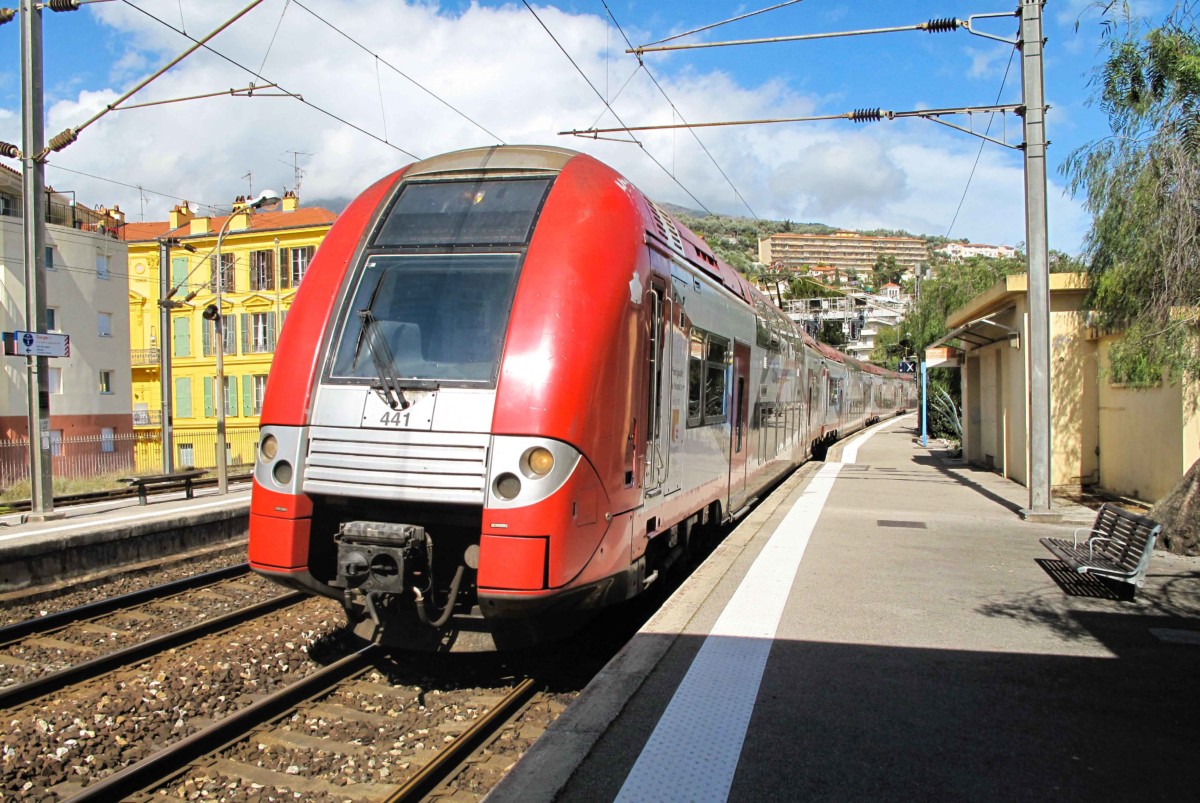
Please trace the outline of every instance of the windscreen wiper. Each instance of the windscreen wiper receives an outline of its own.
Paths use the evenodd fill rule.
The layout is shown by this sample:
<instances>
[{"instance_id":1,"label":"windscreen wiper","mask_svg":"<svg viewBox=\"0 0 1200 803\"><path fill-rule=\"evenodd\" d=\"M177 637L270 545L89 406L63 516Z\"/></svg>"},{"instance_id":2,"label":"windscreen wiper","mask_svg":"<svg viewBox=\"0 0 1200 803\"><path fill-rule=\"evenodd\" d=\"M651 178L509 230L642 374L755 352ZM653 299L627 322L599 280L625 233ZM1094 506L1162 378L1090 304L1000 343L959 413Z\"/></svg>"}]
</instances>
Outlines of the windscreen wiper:
<instances>
[{"instance_id":1,"label":"windscreen wiper","mask_svg":"<svg viewBox=\"0 0 1200 803\"><path fill-rule=\"evenodd\" d=\"M362 322L363 336L375 367L379 383L378 389L389 407L400 410L407 409L410 405L404 395L397 377L393 374L394 358L386 341L379 333L375 316L369 308L357 312Z\"/></svg>"}]
</instances>

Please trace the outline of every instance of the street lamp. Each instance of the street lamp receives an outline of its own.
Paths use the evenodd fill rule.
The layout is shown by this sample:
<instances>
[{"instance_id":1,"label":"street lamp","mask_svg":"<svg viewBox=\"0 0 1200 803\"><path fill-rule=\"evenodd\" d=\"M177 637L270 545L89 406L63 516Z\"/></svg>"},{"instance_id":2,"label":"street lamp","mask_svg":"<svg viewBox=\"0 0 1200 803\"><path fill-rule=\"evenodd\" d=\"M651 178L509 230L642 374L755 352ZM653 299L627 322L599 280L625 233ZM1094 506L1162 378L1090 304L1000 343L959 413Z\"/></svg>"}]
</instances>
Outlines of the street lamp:
<instances>
[{"instance_id":1,"label":"street lamp","mask_svg":"<svg viewBox=\"0 0 1200 803\"><path fill-rule=\"evenodd\" d=\"M227 393L225 385L224 356L224 334L222 304L222 297L224 277L224 268L221 256L221 245L236 214L236 210L229 215L219 231L214 251L217 273L215 304L208 306L203 313L203 317L214 322L216 346L216 372L217 378L215 395L219 396L216 406L217 411L216 462L219 494L226 494L228 489L226 442L226 411ZM280 202L280 196L271 190L264 190L254 200L247 203L245 209L247 213L265 206Z\"/></svg>"}]
</instances>

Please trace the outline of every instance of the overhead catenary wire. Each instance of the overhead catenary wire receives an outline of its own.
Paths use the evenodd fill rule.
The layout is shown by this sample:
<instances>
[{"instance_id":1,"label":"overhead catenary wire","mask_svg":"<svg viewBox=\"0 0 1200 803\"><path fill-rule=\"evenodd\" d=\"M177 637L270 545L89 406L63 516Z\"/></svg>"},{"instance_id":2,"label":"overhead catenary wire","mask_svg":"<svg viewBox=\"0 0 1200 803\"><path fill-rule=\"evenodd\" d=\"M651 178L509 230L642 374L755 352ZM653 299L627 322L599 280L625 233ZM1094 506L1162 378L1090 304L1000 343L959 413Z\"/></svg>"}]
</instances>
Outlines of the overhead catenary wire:
<instances>
[{"instance_id":1,"label":"overhead catenary wire","mask_svg":"<svg viewBox=\"0 0 1200 803\"><path fill-rule=\"evenodd\" d=\"M729 177L694 129L688 129L692 136L733 191L735 195L747 209L755 220L759 220L758 216ZM641 65L650 79L671 107L673 114L678 114L679 118L686 123L686 119L662 86L643 62ZM600 0L603 6L627 45L632 46L622 27L615 17L608 5L607 0ZM791 0L795 3L800 0ZM791 3L783 3L787 5Z\"/></svg>"},{"instance_id":2,"label":"overhead catenary wire","mask_svg":"<svg viewBox=\"0 0 1200 803\"><path fill-rule=\"evenodd\" d=\"M425 93L501 144L505 144L504 140L479 123L464 112L404 72L370 49L346 32L312 10L299 0L289 0L327 26L376 59L377 65L381 63Z\"/></svg>"},{"instance_id":3,"label":"overhead catenary wire","mask_svg":"<svg viewBox=\"0 0 1200 803\"><path fill-rule=\"evenodd\" d=\"M713 29L721 26L746 19L802 2L804 0L787 0L772 6L747 13L667 37L647 44L642 47L663 44L698 33Z\"/></svg>"},{"instance_id":4,"label":"overhead catenary wire","mask_svg":"<svg viewBox=\"0 0 1200 803\"><path fill-rule=\"evenodd\" d=\"M680 123L567 130L558 133L588 138L598 138L598 134L626 133L689 128L703 128L843 120L848 120L856 123L909 118L935 118L947 115L974 112L1012 112L1023 108L1018 104L996 104L988 106L896 111L877 108L859 108L849 112L784 118L771 118L693 123Z\"/></svg>"},{"instance_id":5,"label":"overhead catenary wire","mask_svg":"<svg viewBox=\"0 0 1200 803\"><path fill-rule=\"evenodd\" d=\"M132 184L114 179L66 167L47 161L46 166L85 177L133 189L138 189L151 194L178 201L193 203L199 207L217 212L223 211L221 206L196 202L189 202L185 197L146 188L142 185Z\"/></svg>"},{"instance_id":6,"label":"overhead catenary wire","mask_svg":"<svg viewBox=\"0 0 1200 803\"><path fill-rule=\"evenodd\" d=\"M46 148L36 158L42 161L50 151L60 151L78 138L78 134L110 112L118 108L120 104L161 76L201 47L207 47L206 43L221 33L263 2L263 0L252 0L249 4L200 40L193 39L194 45L133 87L103 109L81 124L64 130L52 138ZM126 4L136 8L133 4L126 1Z\"/></svg>"},{"instance_id":7,"label":"overhead catenary wire","mask_svg":"<svg viewBox=\"0 0 1200 803\"><path fill-rule=\"evenodd\" d=\"M948 227L945 235L948 239L962 209L984 149L988 141L984 138L980 143L974 162L951 222ZM1008 78L1016 51L1015 47L1010 53L1010 57L997 94L996 103L1000 101ZM989 133L996 114L992 112L985 130L985 136Z\"/></svg>"},{"instance_id":8,"label":"overhead catenary wire","mask_svg":"<svg viewBox=\"0 0 1200 803\"><path fill-rule=\"evenodd\" d=\"M527 0L521 0L527 9L592 90L618 121L624 125L623 121L610 103L583 71L578 64L532 7ZM685 186L672 172L647 150L643 144L633 139L623 140L637 145L645 155L679 186L684 192L708 214L713 214L694 193Z\"/></svg>"},{"instance_id":9,"label":"overhead catenary wire","mask_svg":"<svg viewBox=\"0 0 1200 803\"><path fill-rule=\"evenodd\" d=\"M291 92L280 84L266 77L205 43L204 49L253 76L262 80L272 83L282 91L289 94L300 103L377 141L418 161L421 157L395 144L384 139L362 127L316 104L299 94ZM198 41L178 28L128 0L120 0L126 5L180 35L194 42Z\"/></svg>"}]
</instances>

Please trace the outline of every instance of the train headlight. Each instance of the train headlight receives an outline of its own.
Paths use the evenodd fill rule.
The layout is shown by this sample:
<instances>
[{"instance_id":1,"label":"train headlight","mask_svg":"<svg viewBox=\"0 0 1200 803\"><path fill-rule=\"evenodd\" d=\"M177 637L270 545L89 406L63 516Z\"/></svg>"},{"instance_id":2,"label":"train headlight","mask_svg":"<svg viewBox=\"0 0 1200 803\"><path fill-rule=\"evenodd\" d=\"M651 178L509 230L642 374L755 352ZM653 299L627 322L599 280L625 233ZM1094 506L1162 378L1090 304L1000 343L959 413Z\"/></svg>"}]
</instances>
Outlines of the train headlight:
<instances>
[{"instance_id":1,"label":"train headlight","mask_svg":"<svg viewBox=\"0 0 1200 803\"><path fill-rule=\"evenodd\" d=\"M527 470L527 475L534 479L544 477L550 473L554 466L554 456L549 450L543 447L534 447L524 454L524 466Z\"/></svg>"},{"instance_id":2,"label":"train headlight","mask_svg":"<svg viewBox=\"0 0 1200 803\"><path fill-rule=\"evenodd\" d=\"M272 474L275 480L281 485L288 485L291 481L293 477L293 469L291 464L285 460L281 460L273 467Z\"/></svg>"},{"instance_id":3,"label":"train headlight","mask_svg":"<svg viewBox=\"0 0 1200 803\"><path fill-rule=\"evenodd\" d=\"M265 463L275 459L278 452L278 441L274 435L268 435L261 440L260 449L261 456Z\"/></svg>"},{"instance_id":4,"label":"train headlight","mask_svg":"<svg viewBox=\"0 0 1200 803\"><path fill-rule=\"evenodd\" d=\"M515 474L509 473L505 473L497 476L493 484L493 489L496 496L504 500L509 501L513 500L520 494L521 488L521 483L519 478Z\"/></svg>"}]
</instances>

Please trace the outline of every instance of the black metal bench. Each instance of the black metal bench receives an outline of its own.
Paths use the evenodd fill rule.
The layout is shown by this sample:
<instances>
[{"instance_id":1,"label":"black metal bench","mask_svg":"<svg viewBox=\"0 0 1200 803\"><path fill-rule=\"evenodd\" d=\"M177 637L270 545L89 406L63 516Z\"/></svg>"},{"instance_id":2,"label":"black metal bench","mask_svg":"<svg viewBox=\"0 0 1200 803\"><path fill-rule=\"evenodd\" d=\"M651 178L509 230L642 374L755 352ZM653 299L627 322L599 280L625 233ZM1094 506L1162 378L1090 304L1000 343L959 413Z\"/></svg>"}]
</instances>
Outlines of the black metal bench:
<instances>
[{"instance_id":1,"label":"black metal bench","mask_svg":"<svg viewBox=\"0 0 1200 803\"><path fill-rule=\"evenodd\" d=\"M1125 583L1120 588L1122 599L1133 599L1138 587L1144 586L1144 578L1156 540L1162 529L1161 524L1112 504L1106 502L1100 509L1091 528L1076 528L1073 539L1042 537L1040 542L1056 556L1076 572L1109 578Z\"/></svg>"},{"instance_id":2,"label":"black metal bench","mask_svg":"<svg viewBox=\"0 0 1200 803\"><path fill-rule=\"evenodd\" d=\"M194 482L209 472L205 469L188 469L165 474L147 475L119 478L118 481L137 488L138 492L140 505L146 505L148 489L152 488L159 491L183 488L188 499L193 498Z\"/></svg>"}]
</instances>

